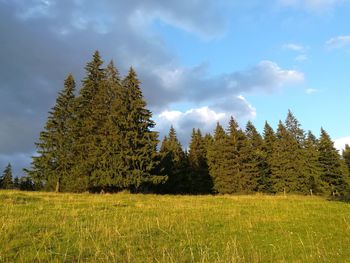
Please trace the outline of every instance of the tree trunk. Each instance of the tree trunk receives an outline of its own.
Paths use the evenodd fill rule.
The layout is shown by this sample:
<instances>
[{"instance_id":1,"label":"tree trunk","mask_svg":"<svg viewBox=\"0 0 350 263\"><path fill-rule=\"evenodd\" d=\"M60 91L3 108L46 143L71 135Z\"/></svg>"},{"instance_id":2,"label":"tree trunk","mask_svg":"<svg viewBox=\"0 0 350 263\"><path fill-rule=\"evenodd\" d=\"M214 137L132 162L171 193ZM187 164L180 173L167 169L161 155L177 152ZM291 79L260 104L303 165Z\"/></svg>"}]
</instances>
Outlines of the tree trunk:
<instances>
[{"instance_id":1,"label":"tree trunk","mask_svg":"<svg viewBox=\"0 0 350 263\"><path fill-rule=\"evenodd\" d=\"M56 183L55 191L56 193L60 192L60 179L58 179Z\"/></svg>"}]
</instances>

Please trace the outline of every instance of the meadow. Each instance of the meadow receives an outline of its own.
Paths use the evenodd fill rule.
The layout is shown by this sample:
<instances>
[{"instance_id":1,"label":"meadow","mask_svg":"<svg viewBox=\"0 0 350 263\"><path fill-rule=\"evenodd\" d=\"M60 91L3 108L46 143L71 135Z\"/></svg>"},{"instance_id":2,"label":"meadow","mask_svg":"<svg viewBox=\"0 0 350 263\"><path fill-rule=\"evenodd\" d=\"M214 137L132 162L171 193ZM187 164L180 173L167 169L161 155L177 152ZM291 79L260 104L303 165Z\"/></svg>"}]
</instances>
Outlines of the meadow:
<instances>
[{"instance_id":1,"label":"meadow","mask_svg":"<svg viewBox=\"0 0 350 263\"><path fill-rule=\"evenodd\" d=\"M350 204L342 202L330 201L320 197L302 196L267 196L263 195L241 196L163 196L121 193L117 194L61 194L37 192L0 191L0 262L350 262Z\"/></svg>"}]
</instances>

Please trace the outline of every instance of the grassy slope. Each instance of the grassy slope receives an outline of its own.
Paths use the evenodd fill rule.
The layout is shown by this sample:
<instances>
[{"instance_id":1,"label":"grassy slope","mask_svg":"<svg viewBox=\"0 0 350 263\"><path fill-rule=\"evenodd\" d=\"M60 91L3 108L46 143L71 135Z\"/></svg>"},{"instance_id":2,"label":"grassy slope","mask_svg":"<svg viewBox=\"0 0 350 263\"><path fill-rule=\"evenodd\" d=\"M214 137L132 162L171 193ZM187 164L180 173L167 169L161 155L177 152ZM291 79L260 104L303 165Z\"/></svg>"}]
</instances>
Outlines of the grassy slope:
<instances>
[{"instance_id":1,"label":"grassy slope","mask_svg":"<svg viewBox=\"0 0 350 263\"><path fill-rule=\"evenodd\" d=\"M132 195L123 193L112 195L29 193L10 191L0 191L0 262L48 262L170 262L345 262L350 259L350 204L326 201L318 197L246 196L178 196Z\"/></svg>"}]
</instances>

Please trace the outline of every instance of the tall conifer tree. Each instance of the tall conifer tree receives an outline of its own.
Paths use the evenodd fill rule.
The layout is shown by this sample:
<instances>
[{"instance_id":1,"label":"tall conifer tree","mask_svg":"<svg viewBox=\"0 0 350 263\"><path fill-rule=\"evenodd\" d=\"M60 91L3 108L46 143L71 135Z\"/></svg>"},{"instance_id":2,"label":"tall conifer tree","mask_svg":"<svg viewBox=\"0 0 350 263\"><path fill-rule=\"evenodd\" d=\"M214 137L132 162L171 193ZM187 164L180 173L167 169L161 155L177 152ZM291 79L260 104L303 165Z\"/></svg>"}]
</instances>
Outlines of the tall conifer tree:
<instances>
[{"instance_id":1,"label":"tall conifer tree","mask_svg":"<svg viewBox=\"0 0 350 263\"><path fill-rule=\"evenodd\" d=\"M321 180L325 183L326 187L324 188L325 192L334 195L339 194L341 195L345 193L348 187L346 177L343 172L343 169L339 153L337 151L334 147L334 144L327 132L321 127L321 133L319 141L319 160L321 167Z\"/></svg>"},{"instance_id":2,"label":"tall conifer tree","mask_svg":"<svg viewBox=\"0 0 350 263\"><path fill-rule=\"evenodd\" d=\"M1 178L0 179L0 189L12 189L14 185L13 184L12 168L10 163L9 163L4 170Z\"/></svg>"},{"instance_id":3,"label":"tall conifer tree","mask_svg":"<svg viewBox=\"0 0 350 263\"><path fill-rule=\"evenodd\" d=\"M345 147L342 152L342 156L344 160L349 171L350 171L350 146L347 144L346 143Z\"/></svg>"},{"instance_id":4,"label":"tall conifer tree","mask_svg":"<svg viewBox=\"0 0 350 263\"><path fill-rule=\"evenodd\" d=\"M211 178L209 174L207 159L207 151L204 139L199 129L197 130L193 129L192 134L191 141L189 145L188 162L189 160L189 171L191 178L191 193L198 194L206 194L211 192L212 186L212 182Z\"/></svg>"},{"instance_id":5,"label":"tall conifer tree","mask_svg":"<svg viewBox=\"0 0 350 263\"><path fill-rule=\"evenodd\" d=\"M321 169L319 161L318 141L317 138L311 133L313 132L309 131L306 138L305 143L305 151L307 158L307 162L305 162L304 169L304 173L306 177L306 179L307 187L311 193L319 193L323 190L322 182L320 179L321 173Z\"/></svg>"},{"instance_id":6,"label":"tall conifer tree","mask_svg":"<svg viewBox=\"0 0 350 263\"><path fill-rule=\"evenodd\" d=\"M134 70L131 67L128 74L123 81L123 87L125 90L125 94L124 105L127 113L123 137L124 159L126 167L129 167L126 182L128 186L131 190L136 190L144 183L158 184L164 180L163 176L154 175L154 171L157 164L156 160L157 154L158 135L157 132L151 130L155 125L153 120L151 111L146 108L146 103L143 97L140 87L140 83Z\"/></svg>"},{"instance_id":7,"label":"tall conifer tree","mask_svg":"<svg viewBox=\"0 0 350 263\"><path fill-rule=\"evenodd\" d=\"M39 141L36 145L38 156L32 157L32 165L31 169L25 171L36 181L43 182L47 190L54 190L58 192L62 190L65 191L65 186L67 186L71 172L72 161L73 155L71 151L74 141L72 135L72 121L74 114L73 106L74 102L75 82L72 75L68 75L64 83L64 88L58 95L56 102L56 104L49 113L49 117L44 129L40 134Z\"/></svg>"},{"instance_id":8,"label":"tall conifer tree","mask_svg":"<svg viewBox=\"0 0 350 263\"><path fill-rule=\"evenodd\" d=\"M276 139L275 133L271 126L266 122L265 123L263 134L262 156L263 160L262 172L262 176L258 182L258 187L259 191L264 192L270 193L273 191L272 186L271 176L272 172L271 169L273 157L274 147L275 147Z\"/></svg>"},{"instance_id":9,"label":"tall conifer tree","mask_svg":"<svg viewBox=\"0 0 350 263\"><path fill-rule=\"evenodd\" d=\"M233 192L231 188L233 176L227 176L224 172L225 169L224 164L225 152L224 152L227 147L227 135L225 131L221 125L217 122L216 128L214 134L212 143L210 143L207 154L209 170L211 176L213 181L213 189L215 193L223 194L226 193L231 193Z\"/></svg>"},{"instance_id":10,"label":"tall conifer tree","mask_svg":"<svg viewBox=\"0 0 350 263\"><path fill-rule=\"evenodd\" d=\"M245 136L241 138L243 139L243 144L239 152L240 158L239 156L241 168L240 171L241 174L240 179L242 187L242 191L248 193L254 192L259 190L258 187L259 181L261 181L263 170L263 162L261 149L262 147L262 139L260 135L257 131L253 124L249 121L246 126Z\"/></svg>"},{"instance_id":11,"label":"tall conifer tree","mask_svg":"<svg viewBox=\"0 0 350 263\"><path fill-rule=\"evenodd\" d=\"M292 136L294 140L293 145L298 146L294 149L293 153L294 163L295 174L294 178L295 182L292 184L294 185L292 191L304 193L308 193L310 188L309 187L309 175L305 173L305 168L307 161L308 157L305 148L305 133L301 126L299 122L289 109L285 123L286 128Z\"/></svg>"},{"instance_id":12,"label":"tall conifer tree","mask_svg":"<svg viewBox=\"0 0 350 263\"><path fill-rule=\"evenodd\" d=\"M300 170L299 171L298 156L298 143L290 132L285 127L281 121L279 123L276 135L277 139L275 143L271 161L271 169L272 173L271 176L273 187L273 192L297 192L298 184L297 178L298 178Z\"/></svg>"},{"instance_id":13,"label":"tall conifer tree","mask_svg":"<svg viewBox=\"0 0 350 263\"><path fill-rule=\"evenodd\" d=\"M171 126L168 136L164 137L161 145L160 152L160 156L161 160L159 166L160 164L160 170L162 174L167 176L167 181L163 184L158 187L158 191L161 193L165 193L182 194L188 193L191 189L190 184L190 179L188 174L187 163L187 157L177 137L175 129Z\"/></svg>"}]
</instances>

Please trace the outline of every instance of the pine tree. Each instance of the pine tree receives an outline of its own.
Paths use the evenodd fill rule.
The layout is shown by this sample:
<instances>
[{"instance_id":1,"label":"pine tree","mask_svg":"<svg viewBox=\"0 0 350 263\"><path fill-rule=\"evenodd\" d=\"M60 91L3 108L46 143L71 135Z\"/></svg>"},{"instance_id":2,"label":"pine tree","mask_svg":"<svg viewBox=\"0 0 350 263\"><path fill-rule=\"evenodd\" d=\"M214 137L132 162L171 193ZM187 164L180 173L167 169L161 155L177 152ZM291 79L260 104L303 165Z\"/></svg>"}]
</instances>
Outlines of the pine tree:
<instances>
[{"instance_id":1,"label":"pine tree","mask_svg":"<svg viewBox=\"0 0 350 263\"><path fill-rule=\"evenodd\" d=\"M9 163L4 170L3 173L2 177L0 179L0 188L5 189L12 189L13 187L13 183L12 168L10 163Z\"/></svg>"},{"instance_id":2,"label":"pine tree","mask_svg":"<svg viewBox=\"0 0 350 263\"><path fill-rule=\"evenodd\" d=\"M259 191L269 193L273 192L272 185L271 176L272 172L271 169L272 163L275 144L277 139L275 135L275 133L271 126L266 122L265 123L263 134L262 156L263 159L262 164L262 176L261 176L259 181L258 182L258 187Z\"/></svg>"},{"instance_id":3,"label":"pine tree","mask_svg":"<svg viewBox=\"0 0 350 263\"><path fill-rule=\"evenodd\" d=\"M155 125L153 120L151 111L146 108L146 103L143 97L140 87L140 83L134 70L131 67L128 74L123 81L123 86L125 90L125 98L124 102L125 108L128 113L124 123L126 128L123 134L123 155L126 167L129 167L126 182L129 189L136 190L145 183L157 184L163 181L165 177L154 175L154 171L157 164L156 159L157 155L158 133L151 130Z\"/></svg>"},{"instance_id":4,"label":"pine tree","mask_svg":"<svg viewBox=\"0 0 350 263\"><path fill-rule=\"evenodd\" d=\"M197 130L193 129L192 134L191 141L189 145L188 161L189 163L189 171L191 179L191 188L190 192L196 194L207 194L211 192L212 186L212 182L211 178L209 174L207 159L207 151L204 139L199 129Z\"/></svg>"},{"instance_id":5,"label":"pine tree","mask_svg":"<svg viewBox=\"0 0 350 263\"><path fill-rule=\"evenodd\" d=\"M180 194L189 193L190 189L190 180L188 175L187 162L187 157L185 153L182 148L181 144L178 140L175 129L171 126L168 136L165 136L162 142L160 150L160 154L161 160L159 165L160 167L161 174L167 176L167 181L163 184L158 187L158 191L161 193L165 193Z\"/></svg>"},{"instance_id":6,"label":"pine tree","mask_svg":"<svg viewBox=\"0 0 350 263\"><path fill-rule=\"evenodd\" d=\"M335 195L342 195L346 192L348 188L346 174L344 176L344 172L341 160L338 151L334 148L334 144L327 132L321 127L321 133L319 141L319 161L321 168L321 174L320 178L325 184L324 192Z\"/></svg>"},{"instance_id":7,"label":"pine tree","mask_svg":"<svg viewBox=\"0 0 350 263\"><path fill-rule=\"evenodd\" d=\"M74 99L75 83L72 75L68 75L64 83L64 89L59 93L55 105L49 113L49 117L44 129L40 134L39 142L36 144L38 156L32 157L32 166L30 170L25 170L33 180L44 183L47 190L54 190L57 192L63 190L62 183L66 185L70 175L71 169L71 162L73 155L71 151L70 151L74 142L72 137L71 128L72 120L74 115L73 108Z\"/></svg>"}]
</instances>

